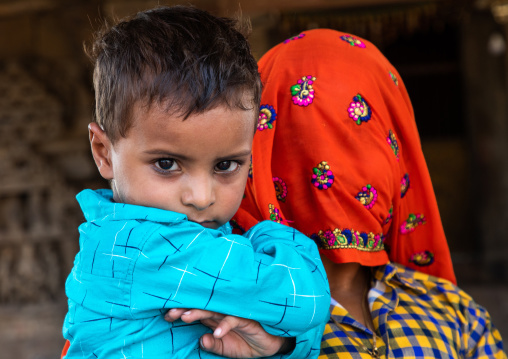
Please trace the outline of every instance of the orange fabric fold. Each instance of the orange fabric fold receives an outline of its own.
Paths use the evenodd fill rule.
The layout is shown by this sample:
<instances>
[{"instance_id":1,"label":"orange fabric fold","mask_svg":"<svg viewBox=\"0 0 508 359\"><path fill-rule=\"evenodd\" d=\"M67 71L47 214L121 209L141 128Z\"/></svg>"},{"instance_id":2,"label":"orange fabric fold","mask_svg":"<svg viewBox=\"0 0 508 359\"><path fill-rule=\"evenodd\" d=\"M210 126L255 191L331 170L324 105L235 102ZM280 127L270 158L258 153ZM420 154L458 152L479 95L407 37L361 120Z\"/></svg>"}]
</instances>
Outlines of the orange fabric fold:
<instances>
[{"instance_id":1,"label":"orange fabric fold","mask_svg":"<svg viewBox=\"0 0 508 359\"><path fill-rule=\"evenodd\" d=\"M61 354L61 359L63 359L67 354L68 350L70 346L70 342L67 340L65 343L64 347Z\"/></svg>"}]
</instances>

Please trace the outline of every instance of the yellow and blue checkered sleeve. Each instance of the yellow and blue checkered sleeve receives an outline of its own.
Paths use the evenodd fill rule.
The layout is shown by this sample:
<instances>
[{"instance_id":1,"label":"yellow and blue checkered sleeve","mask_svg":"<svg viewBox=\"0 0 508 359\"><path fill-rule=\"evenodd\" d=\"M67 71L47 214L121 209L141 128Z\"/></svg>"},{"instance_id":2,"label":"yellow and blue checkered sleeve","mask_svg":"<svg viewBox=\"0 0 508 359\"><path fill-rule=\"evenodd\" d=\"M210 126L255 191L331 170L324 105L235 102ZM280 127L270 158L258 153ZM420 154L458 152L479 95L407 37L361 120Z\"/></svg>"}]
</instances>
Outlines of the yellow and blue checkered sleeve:
<instances>
[{"instance_id":1,"label":"yellow and blue checkered sleeve","mask_svg":"<svg viewBox=\"0 0 508 359\"><path fill-rule=\"evenodd\" d=\"M498 330L492 323L490 315L486 309L471 300L468 304L467 309L467 326L469 330L467 334L468 338L467 343L467 358L487 358L506 359L507 357L503 349L501 336Z\"/></svg>"}]
</instances>

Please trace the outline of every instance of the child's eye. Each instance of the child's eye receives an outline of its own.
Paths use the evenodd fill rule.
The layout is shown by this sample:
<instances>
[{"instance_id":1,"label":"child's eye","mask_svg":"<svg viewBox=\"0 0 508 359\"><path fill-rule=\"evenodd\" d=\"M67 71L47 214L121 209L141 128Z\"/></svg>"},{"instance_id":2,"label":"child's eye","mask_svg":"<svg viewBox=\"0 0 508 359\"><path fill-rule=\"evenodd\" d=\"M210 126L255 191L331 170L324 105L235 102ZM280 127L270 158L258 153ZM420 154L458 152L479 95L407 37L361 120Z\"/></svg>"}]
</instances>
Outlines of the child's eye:
<instances>
[{"instance_id":1,"label":"child's eye","mask_svg":"<svg viewBox=\"0 0 508 359\"><path fill-rule=\"evenodd\" d=\"M179 169L179 167L176 161L172 159L160 159L155 162L156 167L160 170L161 170L165 172L175 171Z\"/></svg>"},{"instance_id":2,"label":"child's eye","mask_svg":"<svg viewBox=\"0 0 508 359\"><path fill-rule=\"evenodd\" d=\"M221 161L223 162L219 162L215 167L215 170L218 172L232 172L236 171L239 167L240 165L238 162L234 161Z\"/></svg>"}]
</instances>

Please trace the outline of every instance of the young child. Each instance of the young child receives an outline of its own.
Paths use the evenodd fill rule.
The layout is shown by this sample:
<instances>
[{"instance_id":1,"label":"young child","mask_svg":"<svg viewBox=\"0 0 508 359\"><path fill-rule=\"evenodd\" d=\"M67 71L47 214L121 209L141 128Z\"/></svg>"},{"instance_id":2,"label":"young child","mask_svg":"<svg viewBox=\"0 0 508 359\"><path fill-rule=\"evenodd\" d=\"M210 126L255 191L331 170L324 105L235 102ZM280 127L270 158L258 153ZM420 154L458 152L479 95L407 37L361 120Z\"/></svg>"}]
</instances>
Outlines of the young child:
<instances>
[{"instance_id":1,"label":"young child","mask_svg":"<svg viewBox=\"0 0 508 359\"><path fill-rule=\"evenodd\" d=\"M180 320L170 323L164 320L164 314L171 308L198 308L256 320L270 334L283 337L299 336L291 358L317 357L323 328L329 316L330 297L325 273L314 242L293 229L271 221L261 222L242 236L231 234L230 220L240 205L249 171L252 141L256 126L261 88L257 67L246 40L234 27L235 21L216 17L194 8L176 6L158 8L143 12L100 33L91 52L95 62L96 122L89 125L89 134L93 156L101 175L110 182L112 190L84 190L77 197L86 220L80 227L80 249L66 284L69 308L63 327L63 334L70 344L65 358L196 358L217 357L199 349L199 337L212 330L198 322L186 323Z\"/></svg>"}]
</instances>

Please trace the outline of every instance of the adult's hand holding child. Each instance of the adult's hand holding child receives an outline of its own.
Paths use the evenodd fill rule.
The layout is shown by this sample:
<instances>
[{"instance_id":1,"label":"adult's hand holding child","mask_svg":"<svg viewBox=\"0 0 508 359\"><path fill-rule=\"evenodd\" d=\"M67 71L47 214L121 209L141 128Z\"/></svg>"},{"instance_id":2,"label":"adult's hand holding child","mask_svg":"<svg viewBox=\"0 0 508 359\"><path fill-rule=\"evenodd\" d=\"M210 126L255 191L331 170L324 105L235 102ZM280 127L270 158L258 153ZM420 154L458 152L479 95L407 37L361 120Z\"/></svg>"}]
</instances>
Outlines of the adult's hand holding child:
<instances>
[{"instance_id":1,"label":"adult's hand holding child","mask_svg":"<svg viewBox=\"0 0 508 359\"><path fill-rule=\"evenodd\" d=\"M265 357L277 354L284 354L292 351L295 345L295 338L285 338L271 335L266 332L259 323L252 320L222 314L205 310L175 308L168 311L164 319L169 322L173 322L179 319L187 323L199 321L213 330L213 334L207 333L200 338L200 346L205 350L212 353L226 357L235 358L244 358Z\"/></svg>"}]
</instances>

